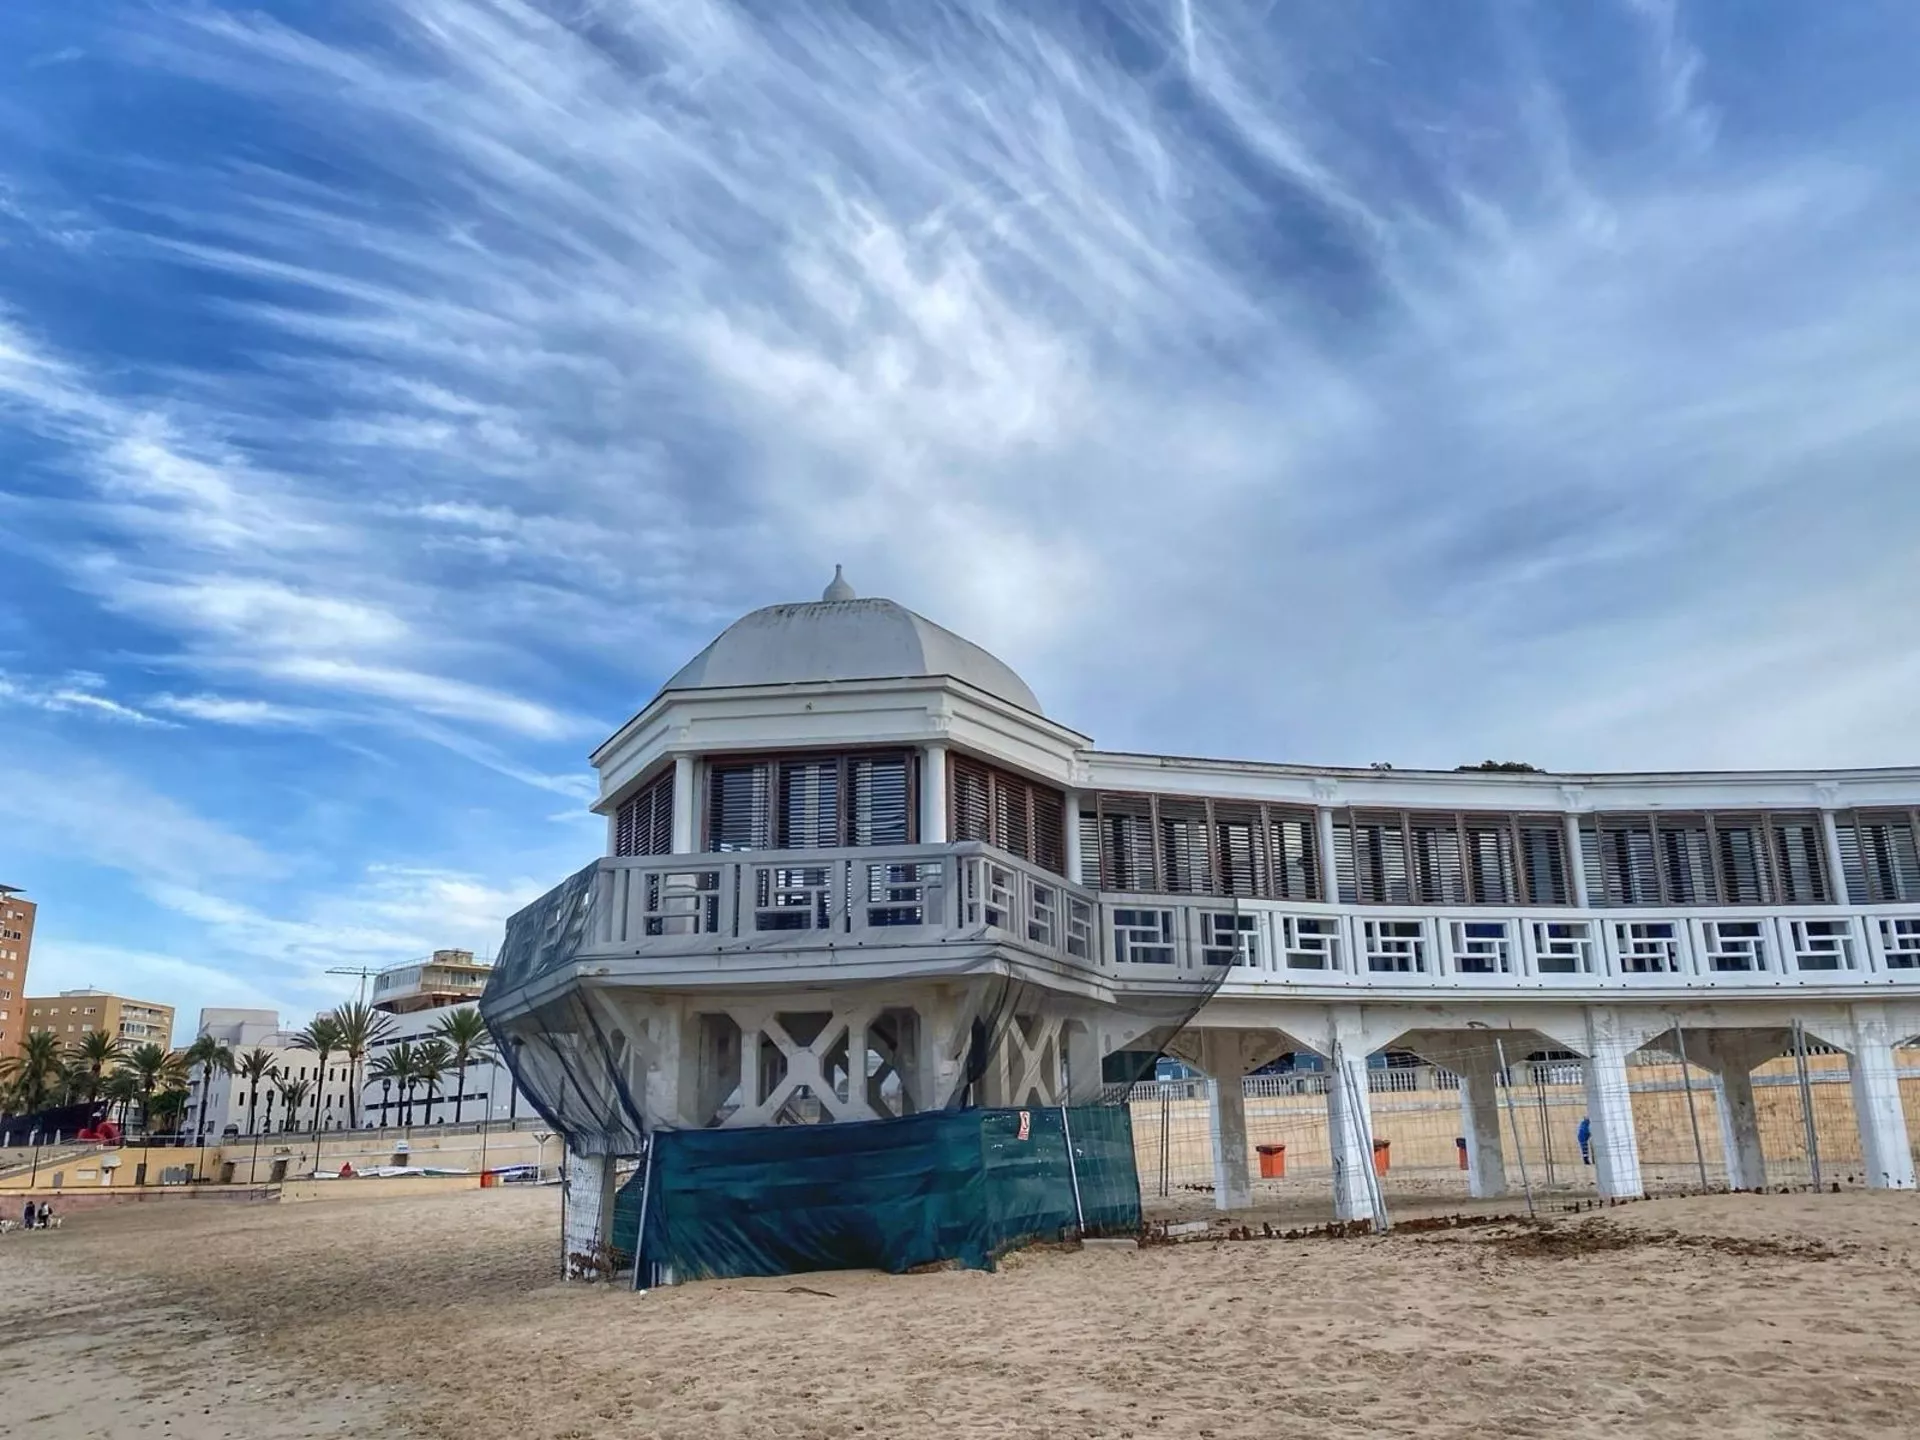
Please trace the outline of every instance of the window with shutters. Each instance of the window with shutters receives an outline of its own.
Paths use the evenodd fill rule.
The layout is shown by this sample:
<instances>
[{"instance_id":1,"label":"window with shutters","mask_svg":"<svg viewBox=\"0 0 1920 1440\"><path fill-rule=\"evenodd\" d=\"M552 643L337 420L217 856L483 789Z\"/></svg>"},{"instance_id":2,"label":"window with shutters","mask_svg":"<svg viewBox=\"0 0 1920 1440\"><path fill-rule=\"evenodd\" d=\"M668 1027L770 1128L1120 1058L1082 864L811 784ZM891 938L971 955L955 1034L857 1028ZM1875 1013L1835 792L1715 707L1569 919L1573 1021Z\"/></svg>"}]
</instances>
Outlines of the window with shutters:
<instances>
[{"instance_id":1,"label":"window with shutters","mask_svg":"<svg viewBox=\"0 0 1920 1440\"><path fill-rule=\"evenodd\" d=\"M1830 903L1832 895L1822 828L1818 815L1752 812L1717 812L1701 815L1600 815L1582 823L1582 854L1593 904L1615 906L1724 906Z\"/></svg>"},{"instance_id":2,"label":"window with shutters","mask_svg":"<svg viewBox=\"0 0 1920 1440\"><path fill-rule=\"evenodd\" d=\"M614 855L621 856L666 855L672 850L673 772L670 767L666 772L621 804L616 812Z\"/></svg>"},{"instance_id":3,"label":"window with shutters","mask_svg":"<svg viewBox=\"0 0 1920 1440\"><path fill-rule=\"evenodd\" d=\"M1920 900L1920 847L1915 844L1920 825L1912 811L1846 812L1835 818L1847 894L1853 903L1874 904L1902 903Z\"/></svg>"},{"instance_id":4,"label":"window with shutters","mask_svg":"<svg viewBox=\"0 0 1920 1440\"><path fill-rule=\"evenodd\" d=\"M1562 824L1558 817L1444 812L1338 811L1334 823L1336 873L1343 902L1360 904L1489 905L1553 906L1570 904L1571 884L1567 871Z\"/></svg>"},{"instance_id":5,"label":"window with shutters","mask_svg":"<svg viewBox=\"0 0 1920 1440\"><path fill-rule=\"evenodd\" d=\"M954 840L973 840L990 844L1057 874L1065 874L1065 797L1062 791L967 756L952 753L949 764L949 832Z\"/></svg>"},{"instance_id":6,"label":"window with shutters","mask_svg":"<svg viewBox=\"0 0 1920 1440\"><path fill-rule=\"evenodd\" d=\"M1104 792L1083 800L1081 813L1082 863L1089 882L1116 893L1172 893L1313 901L1321 899L1314 812L1251 802Z\"/></svg>"},{"instance_id":7,"label":"window with shutters","mask_svg":"<svg viewBox=\"0 0 1920 1440\"><path fill-rule=\"evenodd\" d=\"M872 752L809 754L734 760L717 759L708 763L706 830L706 849L713 852L819 849L846 846L870 847L916 843L914 756L907 751Z\"/></svg>"}]
</instances>

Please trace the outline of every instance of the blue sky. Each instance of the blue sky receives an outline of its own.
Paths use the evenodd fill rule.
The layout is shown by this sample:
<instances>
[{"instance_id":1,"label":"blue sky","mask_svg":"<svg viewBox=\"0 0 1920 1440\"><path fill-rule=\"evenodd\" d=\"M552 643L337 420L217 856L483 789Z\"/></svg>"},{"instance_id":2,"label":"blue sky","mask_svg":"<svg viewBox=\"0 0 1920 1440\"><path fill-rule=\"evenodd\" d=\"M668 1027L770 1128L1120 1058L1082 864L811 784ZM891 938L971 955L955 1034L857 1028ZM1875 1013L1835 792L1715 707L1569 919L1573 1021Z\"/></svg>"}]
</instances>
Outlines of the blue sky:
<instances>
[{"instance_id":1,"label":"blue sky","mask_svg":"<svg viewBox=\"0 0 1920 1440\"><path fill-rule=\"evenodd\" d=\"M261 1003L299 1016L346 993L324 970L497 941L502 916L596 852L584 754L735 613L816 592L840 561L863 593L889 594L1000 652L1059 716L1112 747L1410 767L1513 757L1564 769L1912 762L1920 431L1920 94L1910 82L1920 11L1908 4L1445 3L757 4L314 0L276 5L8 5L0 14L0 877L43 903L32 989L98 984L182 1006Z\"/></svg>"}]
</instances>

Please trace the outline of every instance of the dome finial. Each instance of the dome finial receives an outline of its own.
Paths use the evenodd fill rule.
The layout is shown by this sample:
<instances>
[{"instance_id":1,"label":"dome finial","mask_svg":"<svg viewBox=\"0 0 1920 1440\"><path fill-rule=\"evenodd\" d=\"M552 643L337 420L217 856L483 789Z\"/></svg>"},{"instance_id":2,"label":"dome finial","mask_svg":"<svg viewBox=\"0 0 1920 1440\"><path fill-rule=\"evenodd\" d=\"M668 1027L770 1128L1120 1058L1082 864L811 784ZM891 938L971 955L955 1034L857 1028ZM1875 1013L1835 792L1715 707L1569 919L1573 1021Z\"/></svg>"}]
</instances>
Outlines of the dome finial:
<instances>
[{"instance_id":1,"label":"dome finial","mask_svg":"<svg viewBox=\"0 0 1920 1440\"><path fill-rule=\"evenodd\" d=\"M856 598L856 593L851 585L844 578L843 567L836 563L834 577L822 594L822 600L828 602L849 601Z\"/></svg>"}]
</instances>

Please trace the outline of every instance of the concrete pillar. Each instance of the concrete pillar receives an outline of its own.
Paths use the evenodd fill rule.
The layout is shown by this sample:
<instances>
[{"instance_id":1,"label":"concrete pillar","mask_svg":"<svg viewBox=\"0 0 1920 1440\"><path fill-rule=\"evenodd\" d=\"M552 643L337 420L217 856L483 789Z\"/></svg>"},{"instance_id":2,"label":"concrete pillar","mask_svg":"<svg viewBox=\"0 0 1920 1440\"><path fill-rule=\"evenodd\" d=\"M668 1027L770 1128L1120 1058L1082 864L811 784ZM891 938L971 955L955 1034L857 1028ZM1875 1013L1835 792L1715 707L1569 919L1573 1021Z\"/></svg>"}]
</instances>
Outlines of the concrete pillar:
<instances>
[{"instance_id":1,"label":"concrete pillar","mask_svg":"<svg viewBox=\"0 0 1920 1440\"><path fill-rule=\"evenodd\" d=\"M1082 850L1080 799L1078 792L1069 790L1065 798L1065 855L1066 877L1073 882L1084 884L1084 858Z\"/></svg>"},{"instance_id":2,"label":"concrete pillar","mask_svg":"<svg viewBox=\"0 0 1920 1440\"><path fill-rule=\"evenodd\" d=\"M919 842L923 844L946 844L949 837L948 810L948 747L943 743L929 743L923 747L920 782Z\"/></svg>"},{"instance_id":3,"label":"concrete pillar","mask_svg":"<svg viewBox=\"0 0 1920 1440\"><path fill-rule=\"evenodd\" d=\"M1453 1065L1461 1080L1461 1132L1467 1143L1470 1194L1476 1198L1498 1197L1508 1193L1502 1138L1498 1088L1499 1072L1495 1055L1470 1052L1461 1056Z\"/></svg>"},{"instance_id":4,"label":"concrete pillar","mask_svg":"<svg viewBox=\"0 0 1920 1440\"><path fill-rule=\"evenodd\" d=\"M675 756L674 765L671 854L693 854L699 849L695 828L696 804L696 763L692 755Z\"/></svg>"},{"instance_id":5,"label":"concrete pillar","mask_svg":"<svg viewBox=\"0 0 1920 1440\"><path fill-rule=\"evenodd\" d=\"M1591 904L1582 850L1580 822L1577 814L1569 813L1564 816L1565 844L1571 896L1575 905L1580 908L1588 908Z\"/></svg>"},{"instance_id":6,"label":"concrete pillar","mask_svg":"<svg viewBox=\"0 0 1920 1440\"><path fill-rule=\"evenodd\" d=\"M1252 1200L1243 1075L1235 1074L1208 1078L1207 1085L1209 1134L1212 1155L1216 1210L1227 1211L1249 1208Z\"/></svg>"},{"instance_id":7,"label":"concrete pillar","mask_svg":"<svg viewBox=\"0 0 1920 1440\"><path fill-rule=\"evenodd\" d=\"M1599 1193L1604 1198L1635 1198L1644 1193L1626 1060L1637 1046L1629 1037L1615 1032L1607 1016L1589 1011L1586 1082L1593 1160Z\"/></svg>"},{"instance_id":8,"label":"concrete pillar","mask_svg":"<svg viewBox=\"0 0 1920 1440\"><path fill-rule=\"evenodd\" d=\"M1370 1177L1373 1141L1366 1055L1336 1044L1328 1061L1326 1098L1336 1218L1342 1221L1368 1219L1374 1215Z\"/></svg>"},{"instance_id":9,"label":"concrete pillar","mask_svg":"<svg viewBox=\"0 0 1920 1440\"><path fill-rule=\"evenodd\" d=\"M1859 1127L1866 1178L1870 1188L1915 1189L1916 1175L1898 1082L1894 1037L1879 1007L1855 1007L1849 1061L1852 1092Z\"/></svg>"},{"instance_id":10,"label":"concrete pillar","mask_svg":"<svg viewBox=\"0 0 1920 1440\"><path fill-rule=\"evenodd\" d=\"M1760 1191L1766 1184L1765 1160L1750 1069L1737 1065L1728 1065L1715 1075L1713 1083L1729 1189Z\"/></svg>"},{"instance_id":11,"label":"concrete pillar","mask_svg":"<svg viewBox=\"0 0 1920 1440\"><path fill-rule=\"evenodd\" d=\"M1335 837L1333 809L1323 806L1316 810L1317 846L1321 868L1321 899L1328 903L1339 903L1338 869L1335 859Z\"/></svg>"},{"instance_id":12,"label":"concrete pillar","mask_svg":"<svg viewBox=\"0 0 1920 1440\"><path fill-rule=\"evenodd\" d=\"M609 1246L614 1207L614 1166L612 1156L581 1153L568 1149L564 1172L563 1276L568 1280L591 1280L609 1277Z\"/></svg>"}]
</instances>

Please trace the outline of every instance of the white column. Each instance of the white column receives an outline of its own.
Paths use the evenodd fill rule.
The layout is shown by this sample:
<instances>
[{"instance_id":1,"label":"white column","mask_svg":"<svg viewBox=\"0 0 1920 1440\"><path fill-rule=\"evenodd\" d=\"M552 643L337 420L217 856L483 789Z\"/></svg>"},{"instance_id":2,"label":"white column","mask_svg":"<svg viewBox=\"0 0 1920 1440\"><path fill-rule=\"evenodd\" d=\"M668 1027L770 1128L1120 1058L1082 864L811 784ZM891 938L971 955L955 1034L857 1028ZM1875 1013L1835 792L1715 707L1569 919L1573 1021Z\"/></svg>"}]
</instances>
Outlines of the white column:
<instances>
[{"instance_id":1,"label":"white column","mask_svg":"<svg viewBox=\"0 0 1920 1440\"><path fill-rule=\"evenodd\" d=\"M946 844L949 837L948 814L948 747L943 743L929 743L923 747L921 770L919 840L921 844Z\"/></svg>"},{"instance_id":2,"label":"white column","mask_svg":"<svg viewBox=\"0 0 1920 1440\"><path fill-rule=\"evenodd\" d=\"M1494 1054L1468 1053L1453 1063L1461 1081L1461 1125L1467 1148L1470 1194L1477 1199L1508 1194L1498 1100L1498 1066Z\"/></svg>"},{"instance_id":3,"label":"white column","mask_svg":"<svg viewBox=\"0 0 1920 1440\"><path fill-rule=\"evenodd\" d=\"M1846 886L1846 874L1843 862L1837 825L1833 810L1823 808L1820 813L1826 860L1831 875L1830 886L1833 903L1846 905L1851 902ZM1866 897L1860 897L1863 904Z\"/></svg>"},{"instance_id":4,"label":"white column","mask_svg":"<svg viewBox=\"0 0 1920 1440\"><path fill-rule=\"evenodd\" d=\"M1248 1208L1252 1202L1243 1077L1236 1073L1208 1078L1207 1085L1209 1134L1212 1155L1216 1210L1227 1211Z\"/></svg>"},{"instance_id":5,"label":"white column","mask_svg":"<svg viewBox=\"0 0 1920 1440\"><path fill-rule=\"evenodd\" d=\"M1316 810L1317 834L1317 845L1321 867L1322 899L1328 903L1340 903L1338 883L1337 866L1335 860L1335 837L1333 812L1331 808L1323 806Z\"/></svg>"},{"instance_id":6,"label":"white column","mask_svg":"<svg viewBox=\"0 0 1920 1440\"><path fill-rule=\"evenodd\" d=\"M1583 856L1579 815L1572 813L1564 815L1565 841L1572 899L1578 908L1589 908L1591 904Z\"/></svg>"},{"instance_id":7,"label":"white column","mask_svg":"<svg viewBox=\"0 0 1920 1440\"><path fill-rule=\"evenodd\" d=\"M1068 879L1077 883L1085 884L1081 831L1080 797L1078 791L1068 790L1065 799L1065 847L1066 875Z\"/></svg>"},{"instance_id":8,"label":"white column","mask_svg":"<svg viewBox=\"0 0 1920 1440\"><path fill-rule=\"evenodd\" d=\"M564 1279L587 1280L606 1277L614 1204L614 1166L611 1156L581 1154L570 1149L565 1160L563 1201L565 1217L563 1231Z\"/></svg>"},{"instance_id":9,"label":"white column","mask_svg":"<svg viewBox=\"0 0 1920 1440\"><path fill-rule=\"evenodd\" d=\"M1849 1057L1852 1092L1861 1138L1863 1162L1869 1188L1915 1189L1916 1175L1898 1082L1892 1031L1878 1007L1854 1007L1853 1043Z\"/></svg>"},{"instance_id":10,"label":"white column","mask_svg":"<svg viewBox=\"0 0 1920 1440\"><path fill-rule=\"evenodd\" d=\"M1372 1218L1374 1212L1368 1175L1374 1159L1366 1057L1336 1045L1328 1061L1326 1098L1336 1217L1341 1222Z\"/></svg>"},{"instance_id":11,"label":"white column","mask_svg":"<svg viewBox=\"0 0 1920 1440\"><path fill-rule=\"evenodd\" d=\"M1644 1193L1626 1060L1636 1046L1614 1032L1610 1016L1592 1010L1588 1012L1588 1052L1586 1062L1586 1082L1593 1160L1599 1192L1603 1198L1635 1198Z\"/></svg>"},{"instance_id":12,"label":"white column","mask_svg":"<svg viewBox=\"0 0 1920 1440\"><path fill-rule=\"evenodd\" d=\"M693 854L699 847L695 832L696 798L696 764L693 756L686 755L675 756L674 765L672 824L672 854Z\"/></svg>"}]
</instances>

